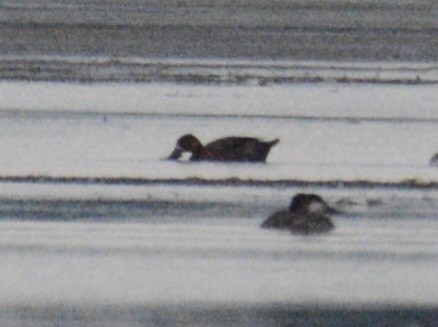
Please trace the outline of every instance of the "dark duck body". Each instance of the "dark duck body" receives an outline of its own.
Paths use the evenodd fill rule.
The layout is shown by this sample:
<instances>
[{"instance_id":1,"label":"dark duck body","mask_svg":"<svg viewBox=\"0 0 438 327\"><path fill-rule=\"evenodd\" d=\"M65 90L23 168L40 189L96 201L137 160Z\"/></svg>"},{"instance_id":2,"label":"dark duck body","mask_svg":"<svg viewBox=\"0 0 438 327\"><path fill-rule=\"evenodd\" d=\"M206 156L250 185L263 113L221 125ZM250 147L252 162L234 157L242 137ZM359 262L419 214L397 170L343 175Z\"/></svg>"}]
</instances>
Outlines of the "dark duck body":
<instances>
[{"instance_id":1,"label":"dark duck body","mask_svg":"<svg viewBox=\"0 0 438 327\"><path fill-rule=\"evenodd\" d=\"M247 162L264 162L266 159L271 147L278 143L278 139L267 142L261 141L255 138L247 137L229 137L218 139L203 146L197 138L191 134L186 134L178 139L176 146L172 153L168 158L170 160L178 160L184 152L188 152L193 153L189 160L194 161L202 161Z\"/></svg>"},{"instance_id":2,"label":"dark duck body","mask_svg":"<svg viewBox=\"0 0 438 327\"><path fill-rule=\"evenodd\" d=\"M438 167L438 153L436 153L430 160L429 164L432 165L437 165Z\"/></svg>"},{"instance_id":3,"label":"dark duck body","mask_svg":"<svg viewBox=\"0 0 438 327\"><path fill-rule=\"evenodd\" d=\"M329 216L331 214L339 213L337 210L329 206L320 196L313 194L306 194L300 193L293 197L290 205L289 210L278 211L267 218L261 225L262 228L280 229L289 230L294 233L303 234L307 235L312 234L324 233L333 229L334 225Z\"/></svg>"}]
</instances>

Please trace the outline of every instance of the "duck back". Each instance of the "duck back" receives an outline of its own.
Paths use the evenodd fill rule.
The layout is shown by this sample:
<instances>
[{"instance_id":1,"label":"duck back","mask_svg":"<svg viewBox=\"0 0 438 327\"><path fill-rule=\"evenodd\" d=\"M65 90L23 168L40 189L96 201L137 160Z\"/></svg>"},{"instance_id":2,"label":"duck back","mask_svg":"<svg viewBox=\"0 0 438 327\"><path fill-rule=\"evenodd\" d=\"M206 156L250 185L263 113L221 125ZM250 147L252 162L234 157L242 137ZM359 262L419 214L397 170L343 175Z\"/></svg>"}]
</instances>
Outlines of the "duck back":
<instances>
[{"instance_id":1,"label":"duck back","mask_svg":"<svg viewBox=\"0 0 438 327\"><path fill-rule=\"evenodd\" d=\"M287 229L290 223L290 219L292 218L293 219L292 215L289 211L283 210L281 211L276 212L267 218L261 225L262 228L284 229Z\"/></svg>"},{"instance_id":2,"label":"duck back","mask_svg":"<svg viewBox=\"0 0 438 327\"><path fill-rule=\"evenodd\" d=\"M262 228L267 228L285 230L289 230L293 233L300 234L315 234L328 232L334 228L334 224L332 222L328 217L317 215L301 215L293 213L289 211L279 211L268 217L261 225Z\"/></svg>"},{"instance_id":3,"label":"duck back","mask_svg":"<svg viewBox=\"0 0 438 327\"><path fill-rule=\"evenodd\" d=\"M278 143L278 139L268 142L264 142L254 138L246 137L228 137L219 139L205 145L203 153L198 160L211 160L253 162L264 162L266 159L271 147Z\"/></svg>"},{"instance_id":4,"label":"duck back","mask_svg":"<svg viewBox=\"0 0 438 327\"><path fill-rule=\"evenodd\" d=\"M309 217L303 217L299 219L294 220L289 229L292 233L303 234L316 234L328 232L334 228L332 221L328 218L324 216L311 216Z\"/></svg>"}]
</instances>

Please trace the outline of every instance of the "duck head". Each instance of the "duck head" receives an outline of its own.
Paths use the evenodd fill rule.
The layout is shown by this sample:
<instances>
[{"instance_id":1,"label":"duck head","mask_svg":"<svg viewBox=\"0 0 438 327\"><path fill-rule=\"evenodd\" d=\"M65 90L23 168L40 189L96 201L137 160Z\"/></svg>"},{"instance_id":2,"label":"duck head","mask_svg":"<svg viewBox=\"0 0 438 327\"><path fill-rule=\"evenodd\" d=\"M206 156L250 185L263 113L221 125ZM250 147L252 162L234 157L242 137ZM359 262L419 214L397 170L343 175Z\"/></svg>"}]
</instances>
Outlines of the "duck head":
<instances>
[{"instance_id":1,"label":"duck head","mask_svg":"<svg viewBox=\"0 0 438 327\"><path fill-rule=\"evenodd\" d=\"M196 153L202 151L203 147L201 143L196 137L191 134L186 134L179 138L173 151L167 159L170 160L178 160L184 152Z\"/></svg>"},{"instance_id":2,"label":"duck head","mask_svg":"<svg viewBox=\"0 0 438 327\"><path fill-rule=\"evenodd\" d=\"M338 214L341 212L336 209L331 207L319 196L315 194L309 194L299 193L293 197L288 211L301 214L312 214L317 215L334 214Z\"/></svg>"}]
</instances>

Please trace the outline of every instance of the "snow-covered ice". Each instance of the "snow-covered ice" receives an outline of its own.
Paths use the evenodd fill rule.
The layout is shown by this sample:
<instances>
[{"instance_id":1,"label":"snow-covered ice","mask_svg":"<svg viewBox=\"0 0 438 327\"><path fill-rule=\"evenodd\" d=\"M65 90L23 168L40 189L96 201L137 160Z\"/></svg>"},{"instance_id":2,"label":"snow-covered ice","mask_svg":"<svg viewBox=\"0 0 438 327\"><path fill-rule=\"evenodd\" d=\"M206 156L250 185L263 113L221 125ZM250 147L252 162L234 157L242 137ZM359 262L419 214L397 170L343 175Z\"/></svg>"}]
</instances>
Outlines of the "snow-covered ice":
<instances>
[{"instance_id":1,"label":"snow-covered ice","mask_svg":"<svg viewBox=\"0 0 438 327\"><path fill-rule=\"evenodd\" d=\"M124 177L152 179L181 179L195 177L210 179L233 178L259 180L276 180L283 179L316 181L345 180L361 180L377 182L399 182L409 180L424 182L438 182L438 170L428 165L429 159L437 150L438 99L434 86L350 85L326 84L319 85L257 86L206 86L130 84L93 84L89 85L36 83L0 83L0 92L4 95L0 100L2 137L0 141L0 176L24 176L33 175L92 177ZM280 143L272 149L266 165L181 164L162 160L171 152L178 137L186 133L194 133L203 142L230 135L248 135L267 139L280 138Z\"/></svg>"},{"instance_id":2,"label":"snow-covered ice","mask_svg":"<svg viewBox=\"0 0 438 327\"><path fill-rule=\"evenodd\" d=\"M238 116L289 117L349 118L353 119L370 118L437 120L438 116L436 85L347 84L329 83L275 85L263 87L256 85L192 85L163 83L151 84L96 83L92 84L36 82L0 82L0 111L9 111L70 113L74 112L85 113L102 113L176 115Z\"/></svg>"}]
</instances>

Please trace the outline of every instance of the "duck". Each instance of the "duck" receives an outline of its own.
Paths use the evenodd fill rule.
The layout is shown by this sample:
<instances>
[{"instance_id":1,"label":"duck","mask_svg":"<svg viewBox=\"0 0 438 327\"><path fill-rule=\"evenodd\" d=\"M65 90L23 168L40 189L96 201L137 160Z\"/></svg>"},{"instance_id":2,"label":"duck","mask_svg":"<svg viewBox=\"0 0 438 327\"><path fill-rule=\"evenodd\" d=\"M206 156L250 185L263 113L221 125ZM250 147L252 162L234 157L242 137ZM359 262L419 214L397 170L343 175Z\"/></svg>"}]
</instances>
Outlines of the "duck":
<instances>
[{"instance_id":1,"label":"duck","mask_svg":"<svg viewBox=\"0 0 438 327\"><path fill-rule=\"evenodd\" d=\"M438 166L438 153L437 153L433 156L432 157L429 162L430 165L434 165Z\"/></svg>"},{"instance_id":2,"label":"duck","mask_svg":"<svg viewBox=\"0 0 438 327\"><path fill-rule=\"evenodd\" d=\"M192 154L189 161L209 161L232 162L265 162L271 148L279 142L278 138L267 142L251 137L232 136L218 139L204 145L192 134L186 134L179 138L173 151L167 158L169 160L178 160L184 152L189 152Z\"/></svg>"},{"instance_id":3,"label":"duck","mask_svg":"<svg viewBox=\"0 0 438 327\"><path fill-rule=\"evenodd\" d=\"M313 194L297 193L292 199L288 210L283 210L276 212L267 218L261 225L262 228L271 229L289 230L293 233L307 235L325 233L334 229L334 225L329 216L329 215L341 213L336 209L330 207L319 195Z\"/></svg>"}]
</instances>

